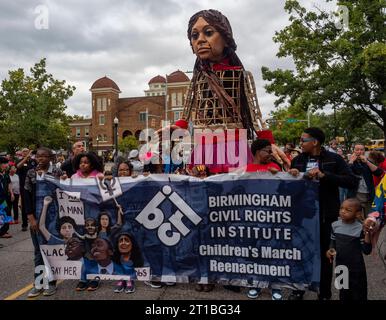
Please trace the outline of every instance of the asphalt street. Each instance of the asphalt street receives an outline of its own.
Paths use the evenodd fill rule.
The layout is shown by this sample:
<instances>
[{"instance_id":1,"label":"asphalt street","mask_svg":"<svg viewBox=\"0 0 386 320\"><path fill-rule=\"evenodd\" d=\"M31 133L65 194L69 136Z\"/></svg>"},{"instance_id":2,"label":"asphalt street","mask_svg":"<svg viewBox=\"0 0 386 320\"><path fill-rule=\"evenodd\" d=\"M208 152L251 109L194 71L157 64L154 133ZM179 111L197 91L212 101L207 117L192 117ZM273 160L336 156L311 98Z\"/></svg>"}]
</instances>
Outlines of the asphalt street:
<instances>
[{"instance_id":1,"label":"asphalt street","mask_svg":"<svg viewBox=\"0 0 386 320\"><path fill-rule=\"evenodd\" d=\"M171 300L250 300L246 295L248 290L243 287L240 293L237 293L226 290L220 285L216 285L215 289L210 292L198 292L194 290L194 284L178 284L174 286L166 286L159 289L153 289L138 281L136 285L136 291L130 294L113 292L114 283L109 281L103 282L100 288L94 292L76 292L75 288L78 281L72 280L59 281L57 293L50 297L39 296L34 300L50 300L54 299L67 300ZM17 300L26 300L29 289L32 287L33 271L33 248L29 232L21 232L21 225L12 225L10 228L10 233L13 237L9 239L0 239L0 244L4 246L0 250L0 299ZM386 300L386 268L376 255L370 255L365 258L367 267L368 285L368 296L369 300ZM263 290L263 294L257 300L271 300L269 290ZM317 298L316 293L312 292L307 292L305 296L305 300L314 300ZM289 290L283 289L284 298L287 298L290 292ZM334 301L338 299L337 291L334 289L333 296Z\"/></svg>"}]
</instances>

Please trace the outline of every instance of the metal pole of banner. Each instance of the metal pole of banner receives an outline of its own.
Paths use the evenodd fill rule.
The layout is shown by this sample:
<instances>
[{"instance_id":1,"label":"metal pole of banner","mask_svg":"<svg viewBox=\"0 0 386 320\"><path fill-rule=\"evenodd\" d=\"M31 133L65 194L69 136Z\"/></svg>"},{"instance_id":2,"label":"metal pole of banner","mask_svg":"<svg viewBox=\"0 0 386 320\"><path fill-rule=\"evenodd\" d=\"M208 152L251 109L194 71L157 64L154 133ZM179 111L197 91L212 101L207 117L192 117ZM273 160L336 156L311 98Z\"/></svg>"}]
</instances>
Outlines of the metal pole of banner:
<instances>
[{"instance_id":1,"label":"metal pole of banner","mask_svg":"<svg viewBox=\"0 0 386 320\"><path fill-rule=\"evenodd\" d=\"M148 121L149 115L148 108L146 108L146 145L148 142Z\"/></svg>"},{"instance_id":2,"label":"metal pole of banner","mask_svg":"<svg viewBox=\"0 0 386 320\"><path fill-rule=\"evenodd\" d=\"M117 117L115 117L113 121L114 123L114 145L115 151L113 156L113 160L115 164L116 162L116 161L118 153L118 125L119 121Z\"/></svg>"}]
</instances>

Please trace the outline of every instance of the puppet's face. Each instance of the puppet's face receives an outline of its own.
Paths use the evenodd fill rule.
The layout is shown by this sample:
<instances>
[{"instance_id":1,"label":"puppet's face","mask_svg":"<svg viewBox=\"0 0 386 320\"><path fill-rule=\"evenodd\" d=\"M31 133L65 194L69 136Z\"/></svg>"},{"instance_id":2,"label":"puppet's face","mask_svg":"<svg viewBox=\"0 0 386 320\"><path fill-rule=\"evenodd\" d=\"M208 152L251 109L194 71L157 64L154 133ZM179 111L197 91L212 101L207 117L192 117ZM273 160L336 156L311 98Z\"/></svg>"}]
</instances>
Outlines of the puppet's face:
<instances>
[{"instance_id":1,"label":"puppet's face","mask_svg":"<svg viewBox=\"0 0 386 320\"><path fill-rule=\"evenodd\" d=\"M80 239L75 238L71 238L68 242L66 247L65 249L65 253L69 259L70 260L78 260L82 257L85 252L85 249L83 243Z\"/></svg>"},{"instance_id":2,"label":"puppet's face","mask_svg":"<svg viewBox=\"0 0 386 320\"><path fill-rule=\"evenodd\" d=\"M119 237L118 244L118 248L120 253L122 254L126 254L131 252L132 248L132 242L129 236L125 235L123 235Z\"/></svg>"},{"instance_id":3,"label":"puppet's face","mask_svg":"<svg viewBox=\"0 0 386 320\"><path fill-rule=\"evenodd\" d=\"M85 224L85 228L88 235L94 235L96 232L96 224L95 220L87 220Z\"/></svg>"},{"instance_id":4,"label":"puppet's face","mask_svg":"<svg viewBox=\"0 0 386 320\"><path fill-rule=\"evenodd\" d=\"M72 236L74 232L74 229L72 224L70 223L64 223L60 228L60 233L63 237L65 239L70 239Z\"/></svg>"},{"instance_id":5,"label":"puppet's face","mask_svg":"<svg viewBox=\"0 0 386 320\"><path fill-rule=\"evenodd\" d=\"M91 253L93 257L96 261L100 261L109 260L113 253L108 244L104 239L97 238L93 243L92 246Z\"/></svg>"},{"instance_id":6,"label":"puppet's face","mask_svg":"<svg viewBox=\"0 0 386 320\"><path fill-rule=\"evenodd\" d=\"M202 60L208 60L211 62L220 62L223 57L223 52L226 45L225 41L220 33L204 19L200 17L193 26L191 36L191 43L194 53Z\"/></svg>"}]
</instances>

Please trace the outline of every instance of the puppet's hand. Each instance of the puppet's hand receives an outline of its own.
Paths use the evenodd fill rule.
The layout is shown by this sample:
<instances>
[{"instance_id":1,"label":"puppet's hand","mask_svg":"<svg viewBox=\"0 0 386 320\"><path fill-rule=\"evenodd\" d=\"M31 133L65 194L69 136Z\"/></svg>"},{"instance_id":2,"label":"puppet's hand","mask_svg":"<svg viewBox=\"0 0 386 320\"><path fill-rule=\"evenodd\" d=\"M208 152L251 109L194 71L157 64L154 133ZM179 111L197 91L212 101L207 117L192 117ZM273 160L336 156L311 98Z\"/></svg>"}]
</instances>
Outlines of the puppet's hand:
<instances>
[{"instance_id":1,"label":"puppet's hand","mask_svg":"<svg viewBox=\"0 0 386 320\"><path fill-rule=\"evenodd\" d=\"M276 161L280 164L285 166L286 167L290 167L291 164L289 159L288 159L286 155L279 147L274 144L271 145L272 149L272 154Z\"/></svg>"},{"instance_id":2,"label":"puppet's hand","mask_svg":"<svg viewBox=\"0 0 386 320\"><path fill-rule=\"evenodd\" d=\"M276 174L280 171L279 170L273 167L268 168L268 169L272 174Z\"/></svg>"},{"instance_id":3,"label":"puppet's hand","mask_svg":"<svg viewBox=\"0 0 386 320\"><path fill-rule=\"evenodd\" d=\"M157 130L156 133L159 139L159 141L162 141L162 136L164 132L167 132L167 137L170 137L170 135L173 131L177 129L181 129L180 127L174 124L172 125L166 126Z\"/></svg>"},{"instance_id":4,"label":"puppet's hand","mask_svg":"<svg viewBox=\"0 0 386 320\"><path fill-rule=\"evenodd\" d=\"M292 168L293 169L289 169L288 172L290 174L295 177L297 177L300 173L298 169Z\"/></svg>"}]
</instances>

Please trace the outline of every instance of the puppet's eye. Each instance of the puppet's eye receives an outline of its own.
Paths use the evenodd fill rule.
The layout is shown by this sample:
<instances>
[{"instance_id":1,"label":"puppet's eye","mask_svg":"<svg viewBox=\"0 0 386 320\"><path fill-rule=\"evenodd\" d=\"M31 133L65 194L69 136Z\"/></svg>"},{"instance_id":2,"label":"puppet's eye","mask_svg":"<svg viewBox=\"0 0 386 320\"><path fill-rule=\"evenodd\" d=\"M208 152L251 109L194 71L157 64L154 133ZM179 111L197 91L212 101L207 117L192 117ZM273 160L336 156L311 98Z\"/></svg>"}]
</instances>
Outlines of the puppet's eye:
<instances>
[{"instance_id":1,"label":"puppet's eye","mask_svg":"<svg viewBox=\"0 0 386 320\"><path fill-rule=\"evenodd\" d=\"M191 35L191 37L193 40L197 40L199 35L197 32L193 32Z\"/></svg>"},{"instance_id":2,"label":"puppet's eye","mask_svg":"<svg viewBox=\"0 0 386 320\"><path fill-rule=\"evenodd\" d=\"M205 36L210 37L214 34L215 30L211 29L206 29L204 33L205 33Z\"/></svg>"}]
</instances>

